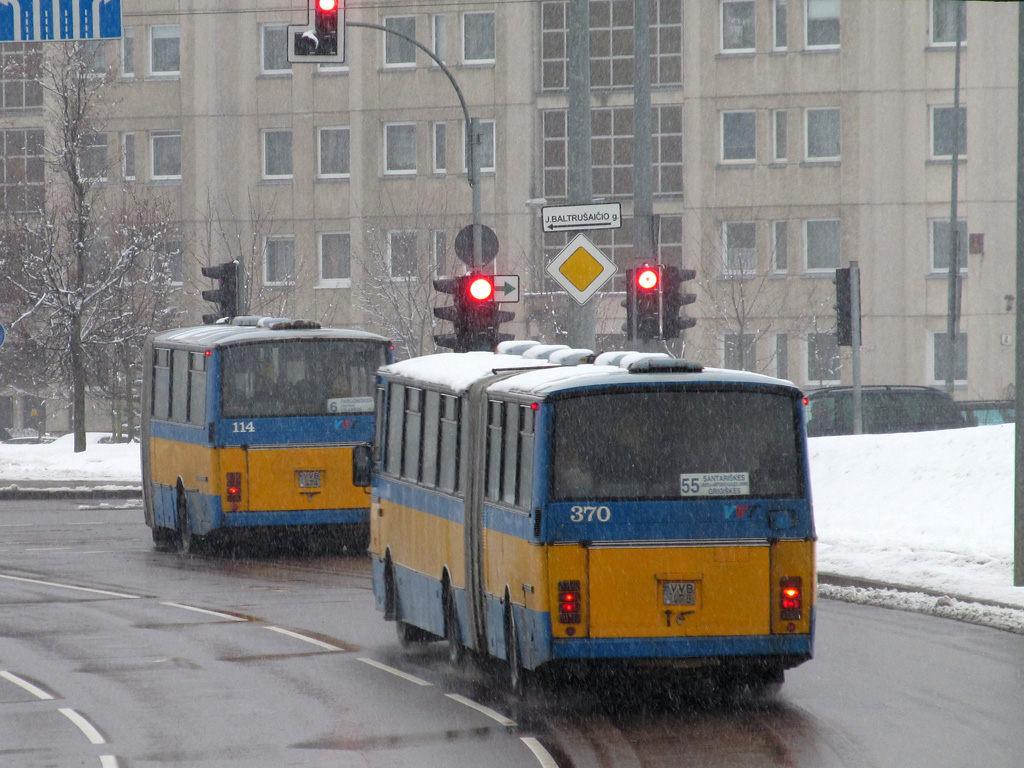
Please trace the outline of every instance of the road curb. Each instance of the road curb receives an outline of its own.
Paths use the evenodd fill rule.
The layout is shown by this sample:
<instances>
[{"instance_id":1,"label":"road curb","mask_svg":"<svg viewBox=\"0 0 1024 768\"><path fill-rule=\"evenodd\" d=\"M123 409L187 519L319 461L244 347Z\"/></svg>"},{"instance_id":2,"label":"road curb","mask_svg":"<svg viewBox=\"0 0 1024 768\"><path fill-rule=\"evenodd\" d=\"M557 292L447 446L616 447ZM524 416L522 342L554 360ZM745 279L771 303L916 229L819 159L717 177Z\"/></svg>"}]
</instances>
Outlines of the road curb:
<instances>
[{"instance_id":1,"label":"road curb","mask_svg":"<svg viewBox=\"0 0 1024 768\"><path fill-rule=\"evenodd\" d=\"M0 487L0 500L28 500L81 498L86 499L133 499L142 497L141 487L129 486L114 486L80 487L66 486L42 488L24 488L16 486Z\"/></svg>"}]
</instances>

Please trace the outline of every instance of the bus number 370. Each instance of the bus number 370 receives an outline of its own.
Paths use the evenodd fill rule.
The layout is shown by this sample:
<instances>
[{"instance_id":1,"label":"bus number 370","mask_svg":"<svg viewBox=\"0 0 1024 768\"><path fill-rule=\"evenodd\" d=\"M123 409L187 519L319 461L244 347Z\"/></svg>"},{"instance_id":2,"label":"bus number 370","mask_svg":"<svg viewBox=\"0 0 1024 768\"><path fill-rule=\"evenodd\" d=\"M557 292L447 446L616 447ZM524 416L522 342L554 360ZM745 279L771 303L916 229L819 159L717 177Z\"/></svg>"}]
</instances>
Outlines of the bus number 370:
<instances>
[{"instance_id":1,"label":"bus number 370","mask_svg":"<svg viewBox=\"0 0 1024 768\"><path fill-rule=\"evenodd\" d=\"M570 518L572 522L592 522L596 519L599 522L609 522L611 518L611 511L609 507L604 505L600 506L583 506L575 505L571 507L571 516Z\"/></svg>"}]
</instances>

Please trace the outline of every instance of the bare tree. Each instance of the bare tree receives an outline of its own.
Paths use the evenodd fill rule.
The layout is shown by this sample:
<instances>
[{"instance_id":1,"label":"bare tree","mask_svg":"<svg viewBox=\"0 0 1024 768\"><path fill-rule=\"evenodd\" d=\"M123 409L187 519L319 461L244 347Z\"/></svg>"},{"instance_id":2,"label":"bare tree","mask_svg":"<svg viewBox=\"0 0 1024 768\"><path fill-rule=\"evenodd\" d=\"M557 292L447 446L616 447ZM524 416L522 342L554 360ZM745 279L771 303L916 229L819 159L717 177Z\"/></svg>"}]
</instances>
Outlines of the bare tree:
<instances>
[{"instance_id":1,"label":"bare tree","mask_svg":"<svg viewBox=\"0 0 1024 768\"><path fill-rule=\"evenodd\" d=\"M37 63L49 131L43 148L48 169L45 198L39 210L18 217L5 212L1 239L8 261L20 261L12 283L25 309L13 324L30 326L34 340L45 353L47 371L69 384L76 453L86 449L85 428L86 391L90 384L90 355L95 361L107 354L106 346L113 343L140 351L139 313L125 310L125 298L155 249L169 235L169 216L157 204L141 201L132 190L113 191L98 182L107 176L105 118L110 108L107 87L114 75L97 66L100 47L82 42L51 44Z\"/></svg>"}]
</instances>

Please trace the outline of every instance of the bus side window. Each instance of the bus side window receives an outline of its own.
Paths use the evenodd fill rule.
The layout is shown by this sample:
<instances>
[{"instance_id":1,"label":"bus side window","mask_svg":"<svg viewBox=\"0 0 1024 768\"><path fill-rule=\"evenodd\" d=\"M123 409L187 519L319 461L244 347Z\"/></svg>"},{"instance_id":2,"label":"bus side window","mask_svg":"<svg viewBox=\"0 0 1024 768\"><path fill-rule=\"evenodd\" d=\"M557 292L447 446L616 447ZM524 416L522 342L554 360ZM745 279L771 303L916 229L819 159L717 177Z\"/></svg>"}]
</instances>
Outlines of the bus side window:
<instances>
[{"instance_id":1,"label":"bus side window","mask_svg":"<svg viewBox=\"0 0 1024 768\"><path fill-rule=\"evenodd\" d=\"M488 428L486 477L486 498L497 501L501 499L501 476L504 418L504 404L497 401L488 401Z\"/></svg>"},{"instance_id":2,"label":"bus side window","mask_svg":"<svg viewBox=\"0 0 1024 768\"><path fill-rule=\"evenodd\" d=\"M441 400L440 446L439 457L439 486L443 491L454 492L456 488L459 464L459 412L460 400L454 395L442 395Z\"/></svg>"},{"instance_id":3,"label":"bus side window","mask_svg":"<svg viewBox=\"0 0 1024 768\"><path fill-rule=\"evenodd\" d=\"M504 442L502 492L502 499L506 504L516 505L518 464L519 456L518 444L520 432L519 414L520 406L515 403L506 403Z\"/></svg>"},{"instance_id":4,"label":"bus side window","mask_svg":"<svg viewBox=\"0 0 1024 768\"><path fill-rule=\"evenodd\" d=\"M170 420L181 423L187 423L188 389L188 350L172 350L172 366L171 375L172 385L171 409Z\"/></svg>"},{"instance_id":5,"label":"bus side window","mask_svg":"<svg viewBox=\"0 0 1024 768\"><path fill-rule=\"evenodd\" d=\"M405 387L406 400L404 416L405 416L404 454L401 475L408 480L419 481L420 468L422 429L422 401L423 390L409 386Z\"/></svg>"},{"instance_id":6,"label":"bus side window","mask_svg":"<svg viewBox=\"0 0 1024 768\"><path fill-rule=\"evenodd\" d=\"M390 384L389 389L389 399L386 448L385 455L385 468L387 473L393 476L399 476L401 471L403 427L404 422L405 388L402 384Z\"/></svg>"},{"instance_id":7,"label":"bus side window","mask_svg":"<svg viewBox=\"0 0 1024 768\"><path fill-rule=\"evenodd\" d=\"M520 433L519 446L517 506L529 510L532 506L533 461L534 451L534 419L535 413L529 405L520 407L519 416L519 429Z\"/></svg>"},{"instance_id":8,"label":"bus side window","mask_svg":"<svg viewBox=\"0 0 1024 768\"><path fill-rule=\"evenodd\" d=\"M188 423L196 425L203 425L205 421L206 389L206 355L202 352L191 352L189 358L189 386Z\"/></svg>"},{"instance_id":9,"label":"bus side window","mask_svg":"<svg viewBox=\"0 0 1024 768\"><path fill-rule=\"evenodd\" d=\"M421 482L430 487L436 487L438 480L438 463L440 419L440 393L434 390L427 390L424 397L423 422L423 441Z\"/></svg>"},{"instance_id":10,"label":"bus side window","mask_svg":"<svg viewBox=\"0 0 1024 768\"><path fill-rule=\"evenodd\" d=\"M170 364L170 349L153 349L153 367L152 417L158 419L168 419L170 412L170 379L171 375Z\"/></svg>"}]
</instances>

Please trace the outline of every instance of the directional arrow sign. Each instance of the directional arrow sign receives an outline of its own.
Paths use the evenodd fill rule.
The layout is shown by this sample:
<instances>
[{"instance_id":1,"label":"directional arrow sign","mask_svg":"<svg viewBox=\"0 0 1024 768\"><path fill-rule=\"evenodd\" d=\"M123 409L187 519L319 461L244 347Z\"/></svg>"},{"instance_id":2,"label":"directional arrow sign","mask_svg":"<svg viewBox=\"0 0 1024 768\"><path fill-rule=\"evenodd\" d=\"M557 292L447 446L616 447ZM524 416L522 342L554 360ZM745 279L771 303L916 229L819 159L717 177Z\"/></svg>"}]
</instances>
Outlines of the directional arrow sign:
<instances>
[{"instance_id":1,"label":"directional arrow sign","mask_svg":"<svg viewBox=\"0 0 1024 768\"><path fill-rule=\"evenodd\" d=\"M554 206L547 206L542 209L542 228L544 232L553 232L579 230L614 229L622 227L621 206L618 202L593 204Z\"/></svg>"},{"instance_id":2,"label":"directional arrow sign","mask_svg":"<svg viewBox=\"0 0 1024 768\"><path fill-rule=\"evenodd\" d=\"M519 275L494 275L493 279L495 294L495 301L501 303L511 303L520 301L520 279Z\"/></svg>"},{"instance_id":3,"label":"directional arrow sign","mask_svg":"<svg viewBox=\"0 0 1024 768\"><path fill-rule=\"evenodd\" d=\"M121 0L0 0L0 42L75 40L118 38L122 37L122 23Z\"/></svg>"}]
</instances>

